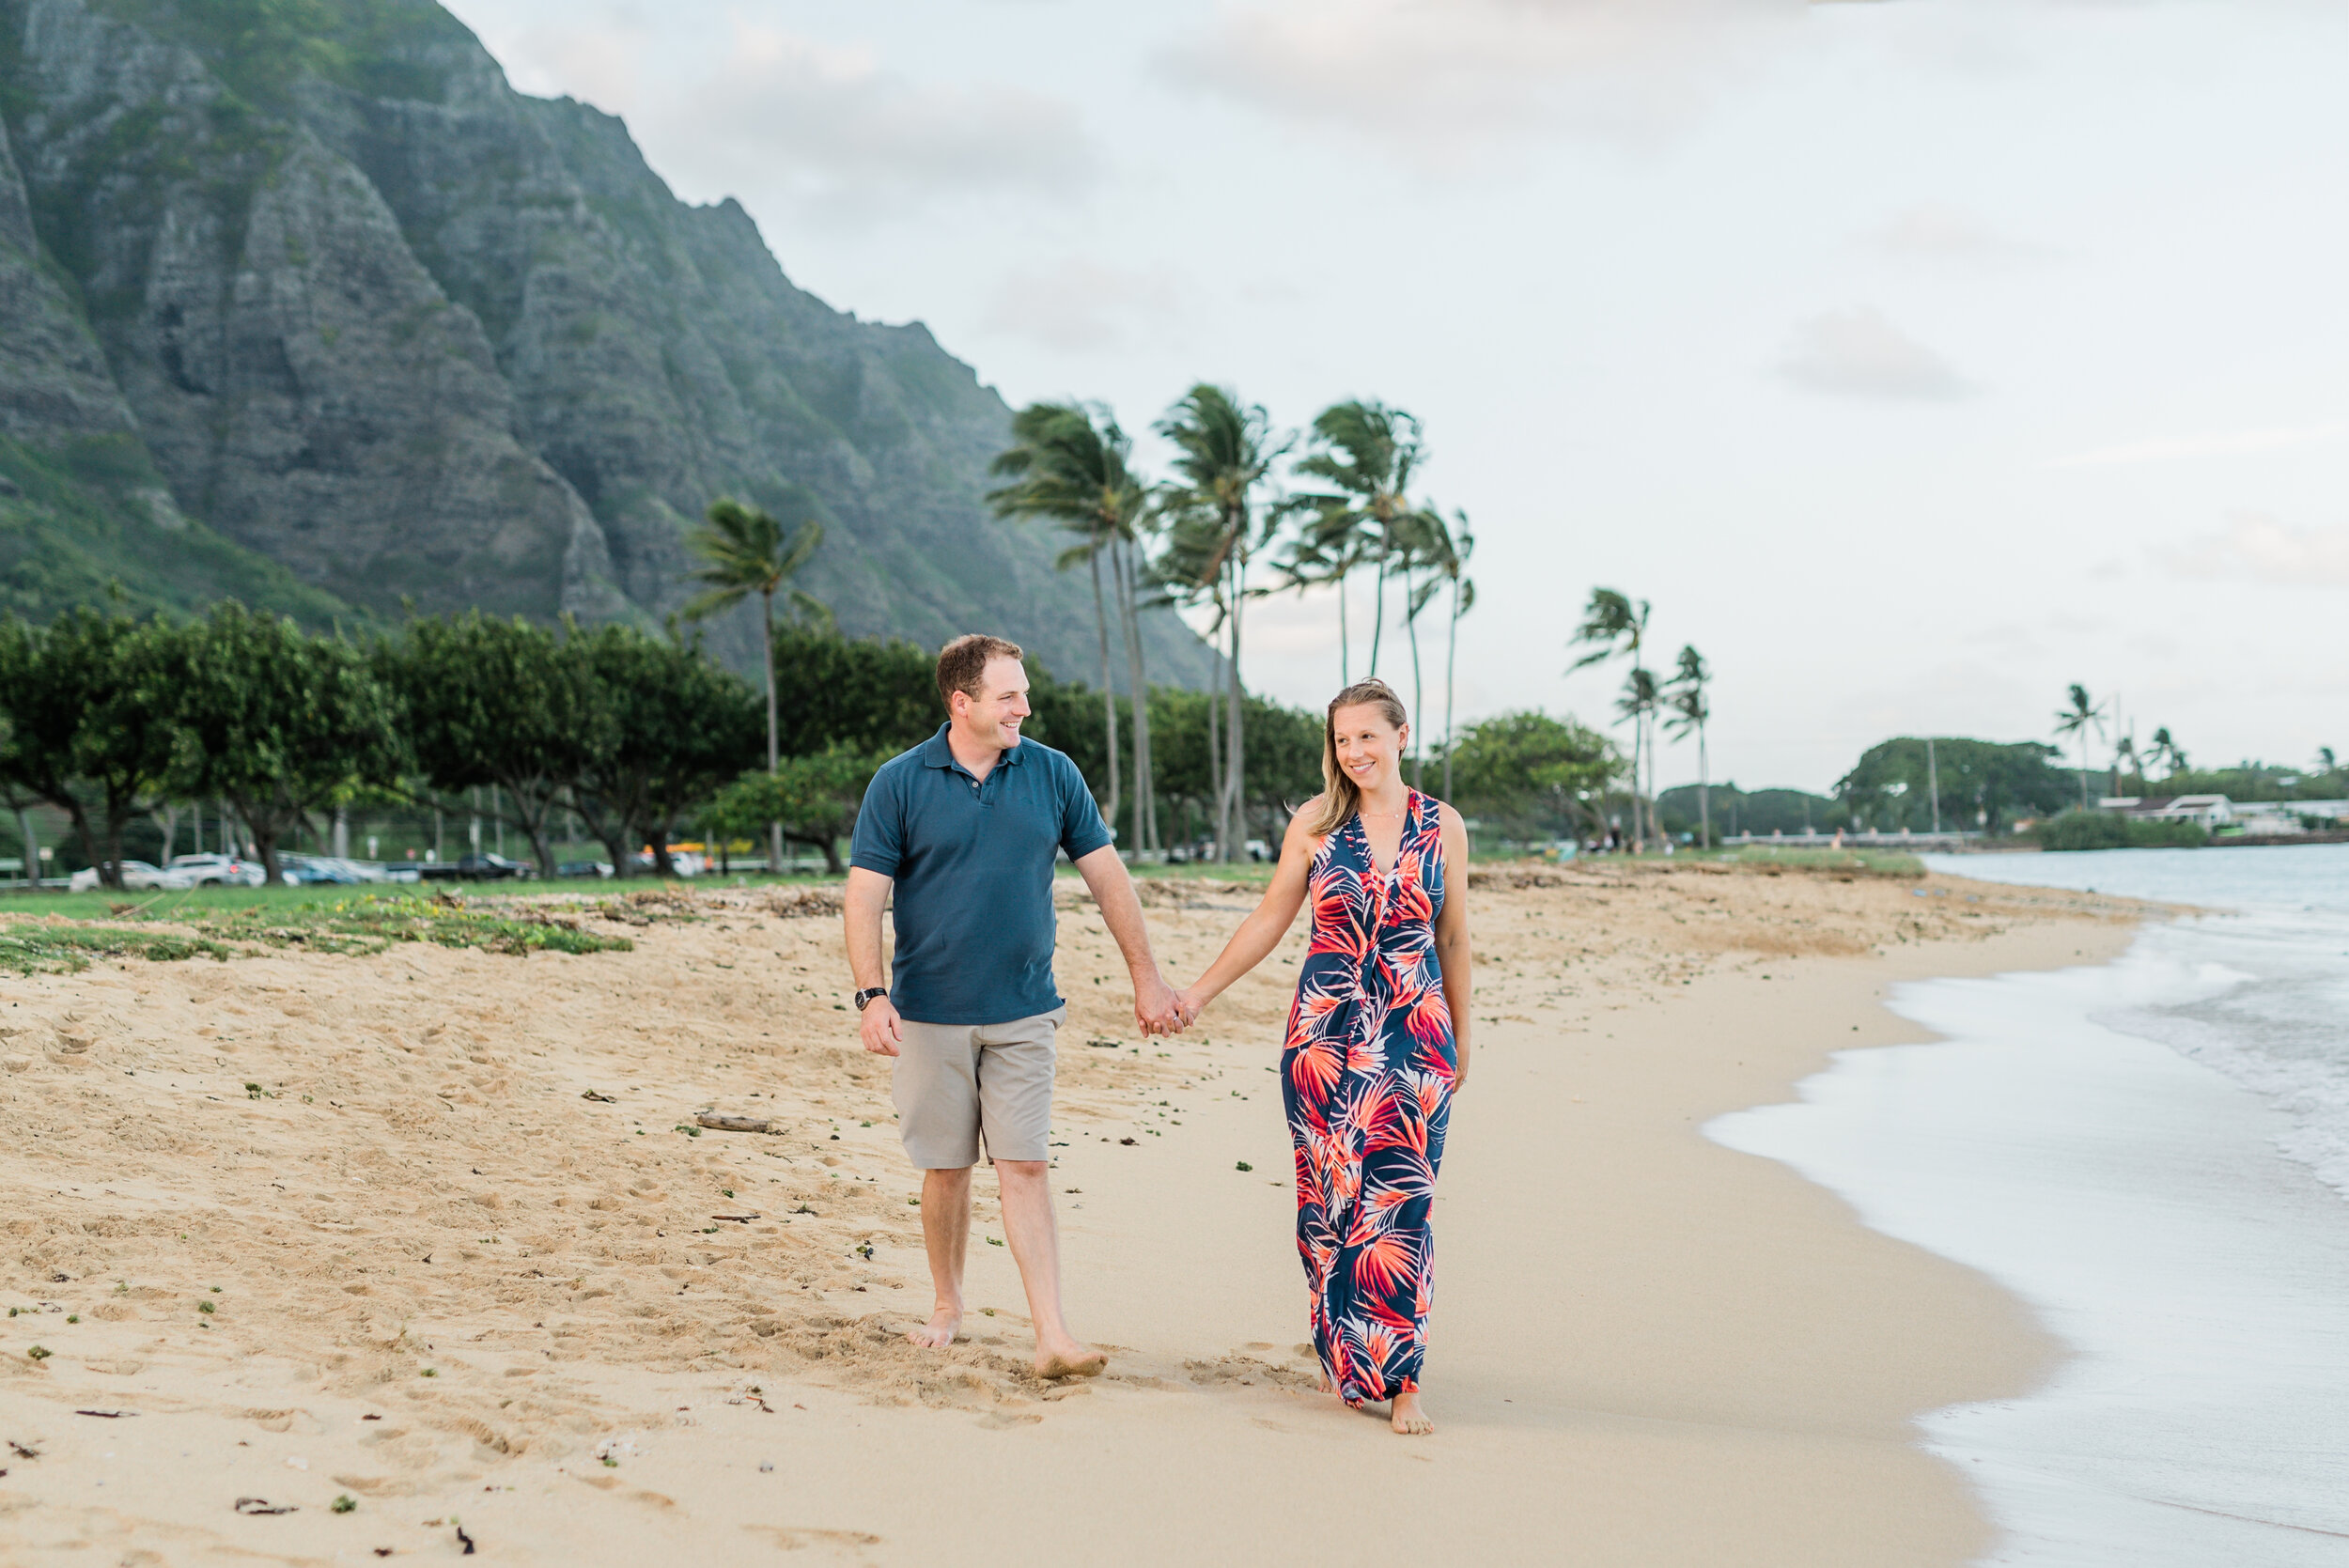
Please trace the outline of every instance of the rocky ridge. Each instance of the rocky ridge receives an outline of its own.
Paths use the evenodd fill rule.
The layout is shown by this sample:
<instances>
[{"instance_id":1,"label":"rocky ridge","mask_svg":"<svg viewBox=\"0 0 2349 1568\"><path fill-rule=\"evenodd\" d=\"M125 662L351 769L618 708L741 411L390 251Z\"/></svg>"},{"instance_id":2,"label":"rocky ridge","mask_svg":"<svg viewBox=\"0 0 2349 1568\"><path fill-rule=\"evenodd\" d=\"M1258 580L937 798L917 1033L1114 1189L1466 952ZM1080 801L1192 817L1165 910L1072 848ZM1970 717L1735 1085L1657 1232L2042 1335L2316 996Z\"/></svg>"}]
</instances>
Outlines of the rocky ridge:
<instances>
[{"instance_id":1,"label":"rocky ridge","mask_svg":"<svg viewBox=\"0 0 2349 1568\"><path fill-rule=\"evenodd\" d=\"M133 599L184 606L227 592L319 620L342 606L391 617L403 606L658 622L689 598L682 533L717 494L825 522L828 541L802 580L851 633L894 632L926 643L982 627L1019 638L1066 675L1090 673L1090 601L1050 565L1059 540L990 517L980 496L1009 424L1005 405L921 327L862 323L792 286L739 204L692 208L675 199L616 120L577 101L523 97L468 30L430 0L320 0L299 9L251 0L0 0L0 602L40 614L116 578ZM1205 670L1205 650L1171 615L1151 628L1155 672L1178 680ZM713 646L735 662L752 661L755 626L746 613L712 629Z\"/></svg>"}]
</instances>

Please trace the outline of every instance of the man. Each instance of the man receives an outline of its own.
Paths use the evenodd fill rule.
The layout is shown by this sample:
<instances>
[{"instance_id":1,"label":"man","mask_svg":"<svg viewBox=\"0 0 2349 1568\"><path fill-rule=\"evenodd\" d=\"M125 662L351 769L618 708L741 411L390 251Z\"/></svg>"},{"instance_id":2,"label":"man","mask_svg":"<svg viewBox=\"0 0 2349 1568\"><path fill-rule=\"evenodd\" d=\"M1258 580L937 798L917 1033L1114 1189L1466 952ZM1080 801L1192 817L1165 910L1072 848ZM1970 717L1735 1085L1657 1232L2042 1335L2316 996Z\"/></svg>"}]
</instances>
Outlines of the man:
<instances>
[{"instance_id":1,"label":"man","mask_svg":"<svg viewBox=\"0 0 2349 1568\"><path fill-rule=\"evenodd\" d=\"M1179 1027L1178 1003L1153 959L1137 897L1082 776L1066 755L1020 736L1030 709L1020 647L998 638L966 635L947 644L939 658L936 684L950 717L932 738L883 765L866 790L854 832L846 902L847 942L865 1049L896 1058L892 1087L908 1157L925 1172L921 1208L936 1300L932 1317L907 1336L916 1344L939 1348L953 1343L964 1312L962 1283L970 1226L972 1170L983 1146L997 1173L1005 1234L1025 1287L1036 1340L1035 1371L1046 1378L1097 1375L1107 1357L1072 1337L1062 1316L1056 1221L1048 1180L1055 1030L1066 1014L1052 975L1054 855L1065 850L1085 880L1133 976L1137 1020L1145 1034ZM884 975L880 916L894 889L894 973Z\"/></svg>"}]
</instances>

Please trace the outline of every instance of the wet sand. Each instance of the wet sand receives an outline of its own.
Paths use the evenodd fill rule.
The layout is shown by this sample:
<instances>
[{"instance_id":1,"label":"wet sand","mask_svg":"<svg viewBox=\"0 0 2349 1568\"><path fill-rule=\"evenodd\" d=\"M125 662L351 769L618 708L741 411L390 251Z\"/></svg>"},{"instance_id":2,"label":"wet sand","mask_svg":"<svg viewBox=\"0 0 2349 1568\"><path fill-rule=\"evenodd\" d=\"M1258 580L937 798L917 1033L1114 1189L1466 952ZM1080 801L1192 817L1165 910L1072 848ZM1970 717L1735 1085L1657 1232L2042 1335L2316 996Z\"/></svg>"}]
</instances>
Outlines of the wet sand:
<instances>
[{"instance_id":1,"label":"wet sand","mask_svg":"<svg viewBox=\"0 0 2349 1568\"><path fill-rule=\"evenodd\" d=\"M2136 915L2123 900L1962 883L1678 866L1479 874L1477 1048L1439 1189L1437 1288L1426 1398L1440 1432L1410 1440L1313 1393L1277 1083L1270 1071L1299 939L1173 1044L1138 1039L1112 946L1074 884L1064 884L1062 1087L1057 1176L1074 1326L1113 1351L1106 1378L1066 1386L1034 1379L1019 1288L982 1173L966 1340L943 1354L902 1343L928 1307L913 1174L895 1147L885 1063L855 1048L837 922L754 891L650 892L633 952L522 956L410 945L372 957L289 954L0 980L0 1301L20 1311L0 1331L0 1562L176 1563L227 1550L289 1562L457 1554L459 1529L497 1562L768 1561L1174 1562L1413 1554L1431 1560L1863 1565L1966 1562L1989 1541L1966 1479L1915 1446L1919 1413L2031 1388L2057 1351L2018 1305L1979 1275L1860 1228L1842 1203L1775 1164L1706 1143L1695 1129L1718 1112L1778 1099L1837 1048L1918 1037L1876 1002L1895 980L2071 964L2117 953ZM1177 982L1197 971L1253 899L1244 886L1151 883L1153 936ZM703 1109L776 1119L776 1136L682 1131ZM246 1497L299 1512L240 1514Z\"/></svg>"}]
</instances>

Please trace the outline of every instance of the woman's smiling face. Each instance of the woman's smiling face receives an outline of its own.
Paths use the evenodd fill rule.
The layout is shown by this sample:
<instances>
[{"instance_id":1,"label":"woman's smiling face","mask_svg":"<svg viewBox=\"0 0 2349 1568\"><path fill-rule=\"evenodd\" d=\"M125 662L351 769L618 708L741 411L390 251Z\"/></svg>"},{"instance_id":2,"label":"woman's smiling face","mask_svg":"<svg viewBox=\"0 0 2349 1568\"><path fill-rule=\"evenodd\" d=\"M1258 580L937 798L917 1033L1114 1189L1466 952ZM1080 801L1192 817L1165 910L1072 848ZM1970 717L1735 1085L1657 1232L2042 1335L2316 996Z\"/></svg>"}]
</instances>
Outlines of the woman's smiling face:
<instances>
[{"instance_id":1,"label":"woman's smiling face","mask_svg":"<svg viewBox=\"0 0 2349 1568\"><path fill-rule=\"evenodd\" d=\"M1377 704L1360 704L1338 708L1331 717L1336 758L1341 768L1364 794L1374 793L1397 775L1400 758L1408 746L1408 727L1393 727Z\"/></svg>"}]
</instances>

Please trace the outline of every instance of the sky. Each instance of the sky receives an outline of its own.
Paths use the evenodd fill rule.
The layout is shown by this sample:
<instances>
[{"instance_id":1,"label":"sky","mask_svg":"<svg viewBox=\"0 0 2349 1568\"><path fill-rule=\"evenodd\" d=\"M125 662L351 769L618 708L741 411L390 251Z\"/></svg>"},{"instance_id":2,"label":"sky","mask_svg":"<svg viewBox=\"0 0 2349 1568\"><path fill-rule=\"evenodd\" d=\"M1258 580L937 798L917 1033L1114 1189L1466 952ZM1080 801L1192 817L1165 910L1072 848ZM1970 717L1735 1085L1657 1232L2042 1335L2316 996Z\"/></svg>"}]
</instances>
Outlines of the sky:
<instances>
[{"instance_id":1,"label":"sky","mask_svg":"<svg viewBox=\"0 0 2349 1568\"><path fill-rule=\"evenodd\" d=\"M1712 779L1828 790L1869 744L1899 733L2047 740L2069 683L2083 682L2140 744L2166 725L2199 766L2349 750L2349 8L2306 0L449 0L526 92L572 96L624 116L653 167L688 201L741 200L795 283L867 320L920 320L1009 400L1098 399L1142 433L1194 381L1226 383L1292 430L1344 397L1377 397L1424 423L1426 497L1472 520L1477 602L1458 630L1457 721L1529 706L1609 723L1622 667L1569 673L1568 639L1595 585L1652 601L1652 664L1694 644L1713 667ZM1338 608L1328 592L1252 605L1243 671L1252 688L1317 708L1339 685ZM1422 620L1423 723L1442 726L1440 607ZM1696 779L1693 739L1662 753L1662 784ZM1377 672L1412 695L1407 644L1390 637ZM1358 675L1370 603L1366 581L1352 600Z\"/></svg>"}]
</instances>

